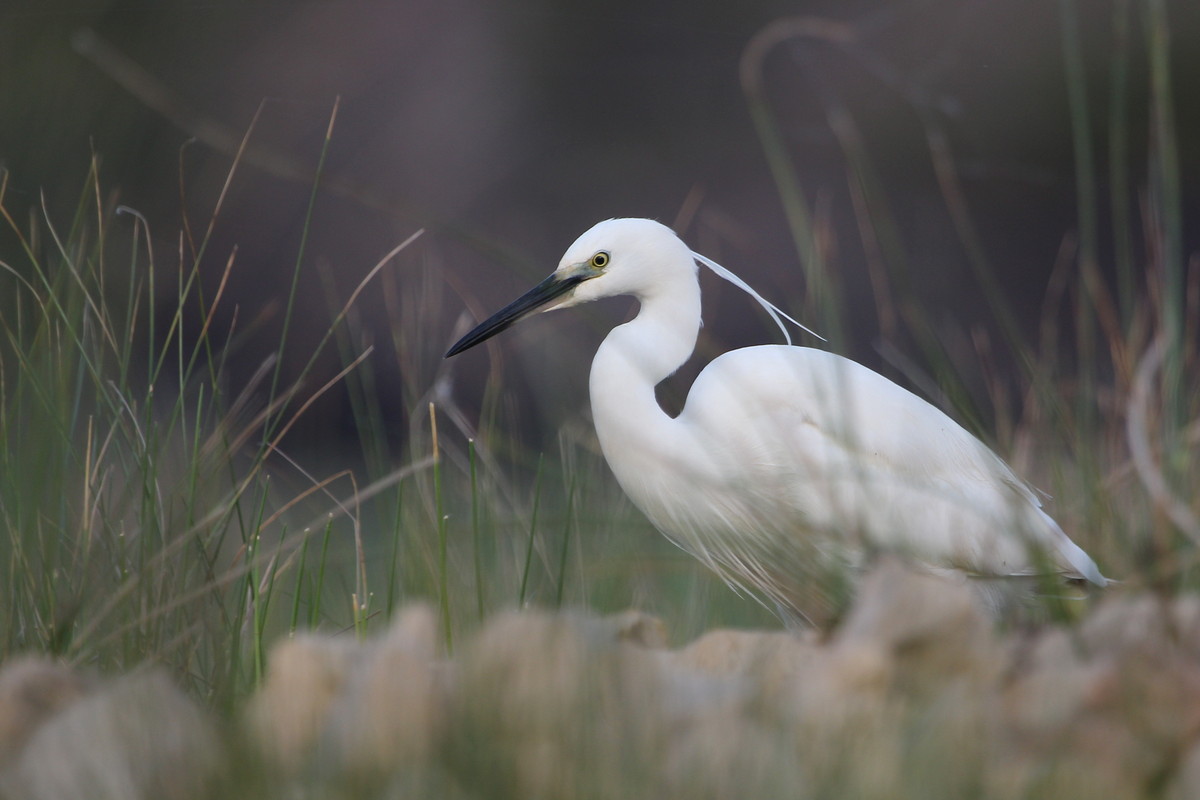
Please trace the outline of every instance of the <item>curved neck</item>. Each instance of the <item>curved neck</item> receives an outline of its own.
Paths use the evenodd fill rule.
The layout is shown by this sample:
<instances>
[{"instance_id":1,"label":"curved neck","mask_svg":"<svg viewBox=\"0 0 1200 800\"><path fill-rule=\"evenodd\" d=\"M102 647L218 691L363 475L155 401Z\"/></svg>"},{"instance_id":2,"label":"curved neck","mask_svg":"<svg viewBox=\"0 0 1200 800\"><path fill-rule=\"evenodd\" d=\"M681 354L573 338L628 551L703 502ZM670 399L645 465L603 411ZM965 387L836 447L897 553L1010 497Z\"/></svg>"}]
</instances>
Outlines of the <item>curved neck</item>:
<instances>
[{"instance_id":1,"label":"curved neck","mask_svg":"<svg viewBox=\"0 0 1200 800\"><path fill-rule=\"evenodd\" d=\"M655 386L678 369L693 352L701 323L701 307L698 281L693 280L671 287L670 291L639 297L640 310L634 319L613 329L601 344L593 361L590 376L590 392L595 429L607 460L623 485L635 476L622 474L621 464L636 456L635 450L647 455L667 450L680 454L680 449L687 446L686 438L680 436L676 422L661 409L655 395Z\"/></svg>"}]
</instances>

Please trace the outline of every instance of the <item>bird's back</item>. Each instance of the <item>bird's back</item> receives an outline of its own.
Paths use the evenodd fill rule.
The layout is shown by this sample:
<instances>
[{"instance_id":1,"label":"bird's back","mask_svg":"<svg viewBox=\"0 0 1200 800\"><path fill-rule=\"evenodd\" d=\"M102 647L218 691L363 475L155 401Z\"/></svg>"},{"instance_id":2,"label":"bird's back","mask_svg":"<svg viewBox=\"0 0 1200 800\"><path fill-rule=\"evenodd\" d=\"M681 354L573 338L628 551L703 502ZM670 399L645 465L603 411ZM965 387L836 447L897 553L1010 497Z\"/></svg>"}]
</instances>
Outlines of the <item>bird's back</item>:
<instances>
[{"instance_id":1,"label":"bird's back","mask_svg":"<svg viewBox=\"0 0 1200 800\"><path fill-rule=\"evenodd\" d=\"M902 553L932 566L988 576L1026 575L1054 570L1103 582L1094 564L1041 509L1035 496L988 447L935 407L866 367L826 351L788 346L760 346L731 351L713 361L698 377L676 422L707 459L706 469L694 470L676 486L650 482L629 492L660 529L721 571L729 580L776 594L807 571L854 566L865 553L880 550Z\"/></svg>"}]
</instances>

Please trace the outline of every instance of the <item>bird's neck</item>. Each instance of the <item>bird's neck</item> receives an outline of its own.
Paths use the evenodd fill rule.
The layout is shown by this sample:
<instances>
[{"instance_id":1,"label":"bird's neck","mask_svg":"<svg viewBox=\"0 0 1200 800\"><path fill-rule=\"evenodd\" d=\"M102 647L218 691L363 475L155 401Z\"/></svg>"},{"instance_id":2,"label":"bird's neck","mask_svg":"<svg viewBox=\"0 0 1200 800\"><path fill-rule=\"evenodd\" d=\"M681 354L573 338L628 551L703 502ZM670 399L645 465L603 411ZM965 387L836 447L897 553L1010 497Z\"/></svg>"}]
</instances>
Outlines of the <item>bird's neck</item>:
<instances>
[{"instance_id":1,"label":"bird's neck","mask_svg":"<svg viewBox=\"0 0 1200 800\"><path fill-rule=\"evenodd\" d=\"M698 283L693 282L683 290L676 286L669 294L640 297L640 310L634 319L613 329L600 346L593 362L590 378L590 392L595 428L606 458L624 485L628 476L621 476L619 463L634 450L674 450L678 456L682 446L675 421L659 407L655 394L655 386L678 369L693 352L701 323L700 293Z\"/></svg>"}]
</instances>

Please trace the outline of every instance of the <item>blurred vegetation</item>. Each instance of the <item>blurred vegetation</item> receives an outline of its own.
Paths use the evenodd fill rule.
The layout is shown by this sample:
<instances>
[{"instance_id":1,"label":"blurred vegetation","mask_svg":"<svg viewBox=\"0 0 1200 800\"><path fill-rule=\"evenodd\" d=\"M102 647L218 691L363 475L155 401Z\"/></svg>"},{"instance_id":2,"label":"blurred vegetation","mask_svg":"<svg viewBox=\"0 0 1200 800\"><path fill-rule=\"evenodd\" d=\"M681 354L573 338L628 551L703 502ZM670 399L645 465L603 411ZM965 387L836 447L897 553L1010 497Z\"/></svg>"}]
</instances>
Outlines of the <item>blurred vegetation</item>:
<instances>
[{"instance_id":1,"label":"blurred vegetation","mask_svg":"<svg viewBox=\"0 0 1200 800\"><path fill-rule=\"evenodd\" d=\"M1064 0L1006 8L922 2L833 22L784 18L796 5L760 3L732 25L715 4L698 7L685 25L664 12L641 11L632 24L608 6L503 19L468 2L449 10L310 4L234 13L219 4L4 12L3 106L25 110L3 123L0 246L0 592L0 657L34 649L110 670L163 661L197 694L224 704L261 680L266 642L297 627L367 632L412 597L439 601L448 646L497 609L520 604L642 608L668 616L682 640L711 625L774 625L763 608L739 599L648 528L608 477L584 412L585 356L612 314L589 309L583 333L549 320L448 366L440 358L467 310L476 318L551 266L564 242L601 216L645 214L677 223L685 237L831 337L841 351L877 366L951 411L1056 498L1051 511L1112 576L1169 590L1195 586L1200 284L1195 248L1197 166L1193 55L1179 44L1191 19L1163 2L1105 4L1105 15ZM708 291L702 357L764 336L746 308ZM696 364L665 390L677 403ZM456 61L430 53L446 40Z\"/></svg>"}]
</instances>

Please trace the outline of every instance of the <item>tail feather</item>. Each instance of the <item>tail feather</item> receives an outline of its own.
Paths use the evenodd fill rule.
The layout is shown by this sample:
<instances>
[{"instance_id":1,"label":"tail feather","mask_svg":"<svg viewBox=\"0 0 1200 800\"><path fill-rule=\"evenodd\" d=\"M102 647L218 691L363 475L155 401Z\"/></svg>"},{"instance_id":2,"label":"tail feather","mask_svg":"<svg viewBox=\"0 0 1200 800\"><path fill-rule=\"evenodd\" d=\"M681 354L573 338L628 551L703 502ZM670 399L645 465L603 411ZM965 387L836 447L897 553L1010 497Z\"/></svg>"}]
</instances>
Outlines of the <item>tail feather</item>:
<instances>
[{"instance_id":1,"label":"tail feather","mask_svg":"<svg viewBox=\"0 0 1200 800\"><path fill-rule=\"evenodd\" d=\"M1094 561L1084 550L1074 543L1054 520L1042 511L1043 516L1052 527L1054 534L1054 543L1059 554L1071 568L1077 572L1080 577L1095 585L1102 587L1109 585L1112 581L1103 575Z\"/></svg>"}]
</instances>

